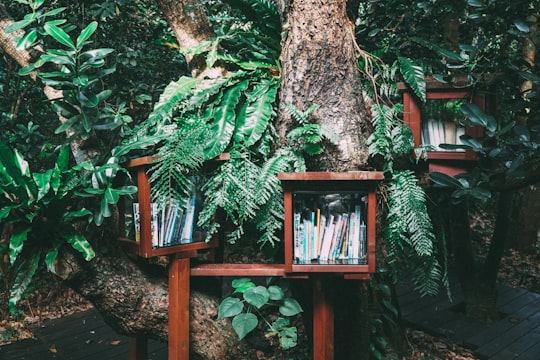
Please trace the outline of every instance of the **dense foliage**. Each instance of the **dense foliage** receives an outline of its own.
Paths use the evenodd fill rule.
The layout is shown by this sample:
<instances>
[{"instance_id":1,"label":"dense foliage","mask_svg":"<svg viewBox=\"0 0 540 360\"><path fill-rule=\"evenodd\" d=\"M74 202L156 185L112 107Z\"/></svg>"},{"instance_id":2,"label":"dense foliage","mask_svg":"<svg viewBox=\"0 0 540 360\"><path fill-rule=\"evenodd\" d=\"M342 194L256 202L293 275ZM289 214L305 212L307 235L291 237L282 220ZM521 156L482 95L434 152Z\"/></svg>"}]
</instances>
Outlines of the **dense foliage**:
<instances>
[{"instance_id":1,"label":"dense foliage","mask_svg":"<svg viewBox=\"0 0 540 360\"><path fill-rule=\"evenodd\" d=\"M17 45L21 50L39 46L43 51L28 68L19 70L12 59L0 57L0 189L6 194L0 201L1 238L0 253L9 256L13 286L12 305L21 299L41 259L51 269L61 246L67 244L89 259L94 255L91 245L79 232L89 223L101 224L121 195L134 191L133 187L115 188L114 176L123 169L117 164L128 158L152 153L159 156L151 173L154 200L162 203L184 197L195 178L204 181L205 205L199 220L211 236L219 229L214 214L221 211L234 226L226 238L233 243L245 236L246 227L255 228L259 245L274 245L279 241L283 209L277 172L306 170L305 158L324 151L324 144L339 142L332 130L310 121L317 104L302 110L291 104L278 104L282 27L273 1L202 1L215 32L215 37L181 53L155 3L149 0L70 1L17 0L5 2L10 14L18 20L7 31L25 30ZM477 0L389 1L373 0L359 4L356 32L358 44L373 56L359 58L359 67L365 74L365 88L374 101L371 110L373 133L367 144L374 160L388 176L388 213L385 235L392 279L404 268L414 268L414 282L422 294L435 293L441 280L445 283L444 242L436 238L427 212L426 197L411 169L422 170L422 164L409 159L412 150L425 157L426 149L414 149L411 131L401 122L402 110L394 83L404 80L422 101L426 100L425 75L450 83L458 76L466 77L470 90L497 95L495 114L487 115L470 103L461 107L463 125L485 127L485 136L480 139L465 137L459 147L477 152L480 160L475 172L455 178L433 173L432 181L454 189L454 199L486 199L512 181L515 187L537 179L538 139L540 120L537 89L540 82L540 73L533 56L524 56L523 50L538 43L538 4L530 1ZM228 73L216 79L188 77L183 54L203 56L208 67L221 65ZM91 140L99 150L91 163L77 163L69 156L66 144L71 140ZM273 124L280 106L290 114L295 124L284 143L278 145ZM26 75L36 70L40 81L62 92L63 97L48 107L39 87ZM208 170L201 165L226 151L231 159ZM46 224L58 224L44 242L42 228ZM375 318L372 332L382 333L383 324ZM380 282L373 287L389 293ZM395 310L385 299L389 313ZM383 346L371 350L380 355Z\"/></svg>"}]
</instances>

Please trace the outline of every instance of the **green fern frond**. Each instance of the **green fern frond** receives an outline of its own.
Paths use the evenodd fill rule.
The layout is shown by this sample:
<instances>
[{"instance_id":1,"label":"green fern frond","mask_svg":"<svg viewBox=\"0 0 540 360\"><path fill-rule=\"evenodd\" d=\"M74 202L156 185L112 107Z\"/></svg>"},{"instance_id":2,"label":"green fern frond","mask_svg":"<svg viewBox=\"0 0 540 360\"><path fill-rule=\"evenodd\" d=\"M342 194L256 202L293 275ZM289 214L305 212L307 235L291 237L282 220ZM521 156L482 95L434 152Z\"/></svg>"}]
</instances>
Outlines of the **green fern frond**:
<instances>
[{"instance_id":1,"label":"green fern frond","mask_svg":"<svg viewBox=\"0 0 540 360\"><path fill-rule=\"evenodd\" d=\"M437 249L435 245L436 241L431 221L429 218L425 202L426 200L424 190L418 186L416 177L412 171L407 170L396 172L388 189L389 208L385 238L389 255L395 257L409 249L413 252L412 259L423 259L422 263L426 262L429 257L436 261L436 257ZM440 265L433 263L430 267L423 269L430 272L422 275L426 279L434 279L438 276L437 281L440 281ZM430 283L426 284L428 290L432 288ZM416 279L420 275L414 275Z\"/></svg>"},{"instance_id":2,"label":"green fern frond","mask_svg":"<svg viewBox=\"0 0 540 360\"><path fill-rule=\"evenodd\" d=\"M153 201L163 204L173 199L180 200L186 197L192 184L188 177L188 173L193 170L199 168L205 159L203 156L204 140L208 133L206 126L199 124L198 126L192 127L184 127L171 134L172 137L161 147L156 155L158 156L155 164L151 169L150 181L152 184L152 197Z\"/></svg>"},{"instance_id":3,"label":"green fern frond","mask_svg":"<svg viewBox=\"0 0 540 360\"><path fill-rule=\"evenodd\" d=\"M405 81L411 88L414 92L422 101L422 102L426 102L426 85L424 72L422 67L415 63L411 59L404 57L398 57L399 69L402 74Z\"/></svg>"}]
</instances>

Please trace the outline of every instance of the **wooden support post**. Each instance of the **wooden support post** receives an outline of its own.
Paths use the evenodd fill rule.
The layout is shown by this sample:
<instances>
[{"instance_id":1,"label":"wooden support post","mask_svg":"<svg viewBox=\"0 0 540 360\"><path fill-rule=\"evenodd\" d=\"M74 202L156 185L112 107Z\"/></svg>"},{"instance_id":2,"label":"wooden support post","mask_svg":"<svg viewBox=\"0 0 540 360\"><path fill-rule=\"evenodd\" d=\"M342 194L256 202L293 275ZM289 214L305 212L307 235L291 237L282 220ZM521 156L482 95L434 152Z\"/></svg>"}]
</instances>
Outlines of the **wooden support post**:
<instances>
[{"instance_id":1,"label":"wooden support post","mask_svg":"<svg viewBox=\"0 0 540 360\"><path fill-rule=\"evenodd\" d=\"M172 262L169 269L169 308L168 331L168 360L185 360L189 359L190 329L189 315L190 287L190 258L175 258Z\"/></svg>"},{"instance_id":2,"label":"wooden support post","mask_svg":"<svg viewBox=\"0 0 540 360\"><path fill-rule=\"evenodd\" d=\"M148 344L146 336L131 336L129 344L129 357L128 355L129 360L147 360L148 350Z\"/></svg>"},{"instance_id":3,"label":"wooden support post","mask_svg":"<svg viewBox=\"0 0 540 360\"><path fill-rule=\"evenodd\" d=\"M327 287L326 280L325 278L317 277L313 279L313 360L334 360L334 316L333 299Z\"/></svg>"}]
</instances>

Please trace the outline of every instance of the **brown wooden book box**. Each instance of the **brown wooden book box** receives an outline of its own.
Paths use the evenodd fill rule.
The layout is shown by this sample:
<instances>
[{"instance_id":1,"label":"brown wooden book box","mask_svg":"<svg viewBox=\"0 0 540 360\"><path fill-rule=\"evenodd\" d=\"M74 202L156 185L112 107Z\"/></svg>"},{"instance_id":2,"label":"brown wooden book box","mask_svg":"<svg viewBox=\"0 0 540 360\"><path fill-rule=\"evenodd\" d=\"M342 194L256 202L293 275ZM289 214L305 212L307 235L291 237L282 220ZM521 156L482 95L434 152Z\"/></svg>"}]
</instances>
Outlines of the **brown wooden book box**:
<instances>
[{"instance_id":1,"label":"brown wooden book box","mask_svg":"<svg viewBox=\"0 0 540 360\"><path fill-rule=\"evenodd\" d=\"M163 255L175 255L169 269L169 313L168 356L170 360L189 359L189 315L190 281L191 276L276 276L308 279L313 282L313 355L315 360L332 360L334 356L334 312L332 298L326 287L328 276L341 276L347 279L358 280L366 280L375 270L376 185L385 178L382 172L359 171L338 173L326 172L280 173L279 177L283 184L285 212L284 232L285 264L221 264L217 263L192 265L190 258L195 257L200 250L212 249L218 246L217 237L209 243L201 242L177 245L160 248L152 247L150 192L148 170L155 159L151 156L133 160L127 166L137 178L138 192L137 196L140 212L140 241L130 238L121 237L120 240L128 252L146 258ZM365 255L361 258L326 263L315 260L300 264L294 257L294 242L293 219L295 211L293 199L297 196L301 197L306 195L311 198L315 196L323 207L327 195L349 199L355 199L357 205L362 211L365 228ZM132 336L130 350L130 359L146 359L146 339ZM126 235L125 216L131 209L121 210L120 233Z\"/></svg>"},{"instance_id":2,"label":"brown wooden book box","mask_svg":"<svg viewBox=\"0 0 540 360\"><path fill-rule=\"evenodd\" d=\"M433 78L426 78L426 93L427 103L425 104L418 98L407 84L403 83L398 83L398 89L402 91L403 97L403 117L404 123L410 127L414 138L414 144L416 148L423 143L422 132L427 124L426 114L423 116L423 110L431 104L442 106L448 102L454 100L463 100L474 104L486 112L487 109L486 96L482 94L473 93L466 83L462 84L458 82L451 85L450 84L442 83ZM429 172L436 171L444 172L452 176L458 173L467 171L476 159L476 154L470 150L462 151L444 150L437 148L437 150L428 152L428 156ZM475 138L479 138L483 136L483 129L480 127L466 127L463 133ZM424 136L424 141L428 144L434 144ZM441 141L439 143L453 143L455 142Z\"/></svg>"}]
</instances>

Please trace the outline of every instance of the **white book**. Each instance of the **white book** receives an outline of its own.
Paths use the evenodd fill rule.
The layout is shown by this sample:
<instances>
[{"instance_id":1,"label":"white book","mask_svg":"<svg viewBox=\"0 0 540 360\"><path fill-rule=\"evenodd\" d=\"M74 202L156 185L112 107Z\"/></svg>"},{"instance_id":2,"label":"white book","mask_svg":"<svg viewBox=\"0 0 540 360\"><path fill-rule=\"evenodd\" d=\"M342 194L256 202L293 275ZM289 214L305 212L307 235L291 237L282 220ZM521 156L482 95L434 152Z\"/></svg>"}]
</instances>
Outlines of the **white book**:
<instances>
[{"instance_id":1,"label":"white book","mask_svg":"<svg viewBox=\"0 0 540 360\"><path fill-rule=\"evenodd\" d=\"M357 259L359 258L360 250L360 227L362 220L361 205L356 205L355 208L355 216L356 220L354 229L353 240L353 248L352 257L353 259Z\"/></svg>"},{"instance_id":2,"label":"white book","mask_svg":"<svg viewBox=\"0 0 540 360\"><path fill-rule=\"evenodd\" d=\"M162 242L160 245L159 239L160 241L159 234L159 229L158 212L158 208L157 203L151 203L151 235L152 247L162 247Z\"/></svg>"},{"instance_id":3,"label":"white book","mask_svg":"<svg viewBox=\"0 0 540 360\"><path fill-rule=\"evenodd\" d=\"M186 208L185 213L185 219L181 235L180 243L183 244L192 243L192 235L194 223L195 210L195 206L196 200L195 196L192 196Z\"/></svg>"},{"instance_id":4,"label":"white book","mask_svg":"<svg viewBox=\"0 0 540 360\"><path fill-rule=\"evenodd\" d=\"M319 229L319 233L318 246L316 250L316 258L319 258L320 256L322 246L325 232L326 224L326 217L325 215L321 215L320 218Z\"/></svg>"},{"instance_id":5,"label":"white book","mask_svg":"<svg viewBox=\"0 0 540 360\"><path fill-rule=\"evenodd\" d=\"M300 227L301 219L301 214L299 213L294 213L293 217L294 241L294 249L293 253L294 259L300 259L301 251L301 231Z\"/></svg>"},{"instance_id":6,"label":"white book","mask_svg":"<svg viewBox=\"0 0 540 360\"><path fill-rule=\"evenodd\" d=\"M360 232L359 236L360 240L360 246L359 259L363 259L366 257L367 249L367 239L366 226L363 222L360 226Z\"/></svg>"},{"instance_id":7,"label":"white book","mask_svg":"<svg viewBox=\"0 0 540 360\"><path fill-rule=\"evenodd\" d=\"M353 258L354 245L355 239L355 232L357 220L355 211L349 214L349 223L347 249L346 258L351 259Z\"/></svg>"},{"instance_id":8,"label":"white book","mask_svg":"<svg viewBox=\"0 0 540 360\"><path fill-rule=\"evenodd\" d=\"M330 215L328 220L327 223L328 224L325 229L323 241L321 248L321 252L319 257L320 261L324 261L323 262L328 260L328 254L329 254L332 243L333 236L334 230L335 225L333 221L335 216L331 215Z\"/></svg>"}]
</instances>

